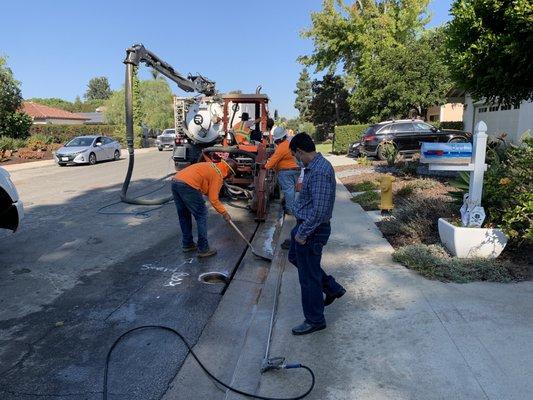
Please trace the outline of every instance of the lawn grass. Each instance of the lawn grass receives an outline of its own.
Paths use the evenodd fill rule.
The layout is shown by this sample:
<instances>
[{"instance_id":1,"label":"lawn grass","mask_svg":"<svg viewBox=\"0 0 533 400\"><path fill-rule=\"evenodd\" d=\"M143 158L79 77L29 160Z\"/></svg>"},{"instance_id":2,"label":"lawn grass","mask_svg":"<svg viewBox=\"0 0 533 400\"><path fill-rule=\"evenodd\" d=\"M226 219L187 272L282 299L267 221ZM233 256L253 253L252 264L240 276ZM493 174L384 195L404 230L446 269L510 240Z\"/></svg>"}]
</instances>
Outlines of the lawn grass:
<instances>
[{"instance_id":1,"label":"lawn grass","mask_svg":"<svg viewBox=\"0 0 533 400\"><path fill-rule=\"evenodd\" d=\"M316 151L324 154L328 154L332 152L332 143L328 143L324 144L325 143L315 144L316 148Z\"/></svg>"}]
</instances>

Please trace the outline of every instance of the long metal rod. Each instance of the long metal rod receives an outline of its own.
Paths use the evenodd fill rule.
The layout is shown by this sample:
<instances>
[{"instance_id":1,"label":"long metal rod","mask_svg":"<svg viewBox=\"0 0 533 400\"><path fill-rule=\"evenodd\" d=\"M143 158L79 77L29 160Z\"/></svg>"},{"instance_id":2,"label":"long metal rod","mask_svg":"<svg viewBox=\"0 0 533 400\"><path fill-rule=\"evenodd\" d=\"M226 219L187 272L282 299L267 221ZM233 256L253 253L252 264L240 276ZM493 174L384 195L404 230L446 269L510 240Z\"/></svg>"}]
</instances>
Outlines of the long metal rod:
<instances>
[{"instance_id":1,"label":"long metal rod","mask_svg":"<svg viewBox=\"0 0 533 400\"><path fill-rule=\"evenodd\" d=\"M273 260L269 257L262 255L255 251L255 250L253 246L244 235L238 228L231 219L230 221L229 219L229 223L233 228L239 235L247 244L250 248L253 254L260 258L265 260L267 261L271 261Z\"/></svg>"}]
</instances>

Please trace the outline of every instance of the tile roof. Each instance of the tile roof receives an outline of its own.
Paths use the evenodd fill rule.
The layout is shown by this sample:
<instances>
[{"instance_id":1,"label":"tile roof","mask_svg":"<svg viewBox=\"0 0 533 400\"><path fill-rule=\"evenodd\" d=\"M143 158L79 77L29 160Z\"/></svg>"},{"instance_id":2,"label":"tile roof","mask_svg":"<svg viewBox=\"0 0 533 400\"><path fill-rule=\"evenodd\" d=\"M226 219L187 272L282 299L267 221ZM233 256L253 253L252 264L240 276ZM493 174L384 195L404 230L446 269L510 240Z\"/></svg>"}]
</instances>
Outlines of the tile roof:
<instances>
[{"instance_id":1,"label":"tile roof","mask_svg":"<svg viewBox=\"0 0 533 400\"><path fill-rule=\"evenodd\" d=\"M85 121L91 118L89 118L73 113L63 110L28 101L24 101L23 104L23 111L27 114L33 118L44 119L65 119Z\"/></svg>"}]
</instances>

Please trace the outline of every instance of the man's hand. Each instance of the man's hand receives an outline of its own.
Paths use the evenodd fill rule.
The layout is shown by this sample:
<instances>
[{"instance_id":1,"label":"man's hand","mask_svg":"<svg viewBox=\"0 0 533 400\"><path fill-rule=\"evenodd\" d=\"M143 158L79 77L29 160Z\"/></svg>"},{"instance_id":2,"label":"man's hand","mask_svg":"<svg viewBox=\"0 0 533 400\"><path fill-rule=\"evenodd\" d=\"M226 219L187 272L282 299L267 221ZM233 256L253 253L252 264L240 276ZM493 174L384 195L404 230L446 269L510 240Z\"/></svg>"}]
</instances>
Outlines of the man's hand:
<instances>
[{"instance_id":1,"label":"man's hand","mask_svg":"<svg viewBox=\"0 0 533 400\"><path fill-rule=\"evenodd\" d=\"M302 238L297 235L295 237L295 241L301 245L305 245L306 241L306 239L304 238Z\"/></svg>"},{"instance_id":2,"label":"man's hand","mask_svg":"<svg viewBox=\"0 0 533 400\"><path fill-rule=\"evenodd\" d=\"M226 213L222 214L222 216L226 222L232 221L231 220L231 215L230 217L229 213L225 212Z\"/></svg>"}]
</instances>

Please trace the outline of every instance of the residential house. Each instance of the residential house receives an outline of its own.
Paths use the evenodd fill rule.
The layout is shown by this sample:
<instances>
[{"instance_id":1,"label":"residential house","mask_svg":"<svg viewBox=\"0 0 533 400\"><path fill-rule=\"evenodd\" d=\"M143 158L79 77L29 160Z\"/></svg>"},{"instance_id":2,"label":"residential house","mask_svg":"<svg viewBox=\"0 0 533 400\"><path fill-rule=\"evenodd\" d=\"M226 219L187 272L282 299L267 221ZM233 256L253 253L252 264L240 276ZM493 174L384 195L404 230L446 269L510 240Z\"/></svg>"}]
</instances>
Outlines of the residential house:
<instances>
[{"instance_id":1,"label":"residential house","mask_svg":"<svg viewBox=\"0 0 533 400\"><path fill-rule=\"evenodd\" d=\"M480 121L484 121L487 125L488 129L487 133L491 136L498 136L503 133L507 134L508 139L515 143L519 143L526 132L533 132L533 102L527 101L522 101L518 106L491 104L484 101L474 101L470 95L466 92L465 97L463 118L465 130L473 132L475 125Z\"/></svg>"},{"instance_id":2,"label":"residential house","mask_svg":"<svg viewBox=\"0 0 533 400\"><path fill-rule=\"evenodd\" d=\"M23 111L31 117L33 121L33 124L60 124L67 125L82 124L90 119L90 118L63 110L28 101L24 101L23 104Z\"/></svg>"}]
</instances>

